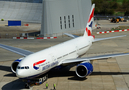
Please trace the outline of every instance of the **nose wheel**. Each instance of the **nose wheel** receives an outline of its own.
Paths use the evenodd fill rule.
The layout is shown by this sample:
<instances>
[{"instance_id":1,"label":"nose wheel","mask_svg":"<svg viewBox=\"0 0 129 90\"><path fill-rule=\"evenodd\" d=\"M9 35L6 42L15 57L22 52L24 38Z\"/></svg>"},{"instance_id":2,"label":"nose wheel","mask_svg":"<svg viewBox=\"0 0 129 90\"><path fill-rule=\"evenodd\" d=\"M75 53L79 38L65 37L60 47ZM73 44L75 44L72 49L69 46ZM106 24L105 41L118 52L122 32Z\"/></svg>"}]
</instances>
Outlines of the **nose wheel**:
<instances>
[{"instance_id":1,"label":"nose wheel","mask_svg":"<svg viewBox=\"0 0 129 90\"><path fill-rule=\"evenodd\" d=\"M29 83L26 83L25 86L26 89L30 89L32 86L29 85Z\"/></svg>"},{"instance_id":2,"label":"nose wheel","mask_svg":"<svg viewBox=\"0 0 129 90\"><path fill-rule=\"evenodd\" d=\"M45 75L45 76L41 78L37 78L32 80L26 80L27 82L25 85L26 90L27 89L31 89L30 88L35 85L39 85L46 81L48 79L48 75Z\"/></svg>"}]
</instances>

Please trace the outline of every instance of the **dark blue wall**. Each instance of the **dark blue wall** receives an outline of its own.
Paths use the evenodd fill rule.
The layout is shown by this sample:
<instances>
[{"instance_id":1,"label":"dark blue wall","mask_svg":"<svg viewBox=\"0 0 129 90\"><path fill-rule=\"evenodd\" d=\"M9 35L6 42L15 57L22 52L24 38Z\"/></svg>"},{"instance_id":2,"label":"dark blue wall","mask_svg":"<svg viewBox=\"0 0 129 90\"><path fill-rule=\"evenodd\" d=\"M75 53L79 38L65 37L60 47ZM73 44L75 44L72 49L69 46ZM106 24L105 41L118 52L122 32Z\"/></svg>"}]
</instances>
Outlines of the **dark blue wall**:
<instances>
[{"instance_id":1,"label":"dark blue wall","mask_svg":"<svg viewBox=\"0 0 129 90\"><path fill-rule=\"evenodd\" d=\"M21 26L21 21L8 21L8 26Z\"/></svg>"}]
</instances>

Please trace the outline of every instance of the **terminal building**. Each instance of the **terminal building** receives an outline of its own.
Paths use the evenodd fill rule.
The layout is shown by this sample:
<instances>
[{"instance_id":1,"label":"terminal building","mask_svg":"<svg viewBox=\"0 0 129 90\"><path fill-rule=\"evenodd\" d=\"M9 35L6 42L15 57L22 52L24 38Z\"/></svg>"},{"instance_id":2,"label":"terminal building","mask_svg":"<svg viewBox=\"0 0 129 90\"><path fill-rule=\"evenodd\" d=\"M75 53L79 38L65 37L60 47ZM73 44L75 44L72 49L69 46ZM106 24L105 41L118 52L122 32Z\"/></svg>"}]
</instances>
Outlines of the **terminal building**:
<instances>
[{"instance_id":1,"label":"terminal building","mask_svg":"<svg viewBox=\"0 0 129 90\"><path fill-rule=\"evenodd\" d=\"M26 22L36 22L41 23L41 27L40 36L58 36L66 32L75 34L73 33L81 32L78 30L83 29L84 32L84 29L88 20L89 13L91 8L91 0L0 0L0 11L1 11L0 15L0 19L11 20L20 20Z\"/></svg>"}]
</instances>

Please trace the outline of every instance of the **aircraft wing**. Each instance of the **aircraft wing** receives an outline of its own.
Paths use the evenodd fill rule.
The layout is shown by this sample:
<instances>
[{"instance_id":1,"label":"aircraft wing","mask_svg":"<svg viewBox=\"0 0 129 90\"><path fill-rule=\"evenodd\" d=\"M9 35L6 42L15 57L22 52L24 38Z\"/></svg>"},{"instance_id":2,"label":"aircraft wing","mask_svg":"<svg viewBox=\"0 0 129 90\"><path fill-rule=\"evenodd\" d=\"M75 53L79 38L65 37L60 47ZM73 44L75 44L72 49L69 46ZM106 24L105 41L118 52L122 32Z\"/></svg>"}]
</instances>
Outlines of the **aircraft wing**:
<instances>
[{"instance_id":1,"label":"aircraft wing","mask_svg":"<svg viewBox=\"0 0 129 90\"><path fill-rule=\"evenodd\" d=\"M0 47L7 50L11 51L20 55L25 56L32 54L33 52L26 50L18 48L5 45L1 44L0 43Z\"/></svg>"},{"instance_id":2,"label":"aircraft wing","mask_svg":"<svg viewBox=\"0 0 129 90\"><path fill-rule=\"evenodd\" d=\"M119 56L129 55L129 53L120 53L116 54L112 54L102 55L89 57L80 58L72 59L65 60L60 63L60 65L63 64L71 63L80 62L89 61L94 60L107 58Z\"/></svg>"},{"instance_id":3,"label":"aircraft wing","mask_svg":"<svg viewBox=\"0 0 129 90\"><path fill-rule=\"evenodd\" d=\"M117 38L121 37L125 37L127 35L120 35L122 36L117 36L104 38L96 38L93 42L104 40L109 39Z\"/></svg>"},{"instance_id":4,"label":"aircraft wing","mask_svg":"<svg viewBox=\"0 0 129 90\"><path fill-rule=\"evenodd\" d=\"M70 37L75 38L79 37L80 36L70 34L68 33L63 33L66 35Z\"/></svg>"}]
</instances>

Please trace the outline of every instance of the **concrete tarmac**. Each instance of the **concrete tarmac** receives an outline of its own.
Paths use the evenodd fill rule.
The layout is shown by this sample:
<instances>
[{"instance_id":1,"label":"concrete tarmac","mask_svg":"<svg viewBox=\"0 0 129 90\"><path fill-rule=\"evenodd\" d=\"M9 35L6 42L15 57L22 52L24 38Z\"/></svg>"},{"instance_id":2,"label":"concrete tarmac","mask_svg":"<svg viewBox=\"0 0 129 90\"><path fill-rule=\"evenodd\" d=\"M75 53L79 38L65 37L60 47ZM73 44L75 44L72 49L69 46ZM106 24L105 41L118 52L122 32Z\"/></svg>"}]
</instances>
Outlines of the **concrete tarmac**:
<instances>
[{"instance_id":1,"label":"concrete tarmac","mask_svg":"<svg viewBox=\"0 0 129 90\"><path fill-rule=\"evenodd\" d=\"M86 79L81 80L76 77L75 70L76 66L70 66L60 71L52 72L50 74L48 80L42 84L37 86L33 86L30 90L46 90L45 86L46 82L48 82L49 85L48 90L53 90L53 85L55 82L56 86L56 90L128 90L129 88L129 56L122 56L120 57L111 58L107 59L95 60L92 62L94 68L94 72L89 76L86 77ZM96 38L101 38L115 36L124 35L128 35L125 37L108 40L101 41L93 43L93 44L87 53L83 56L81 57L93 56L107 54L129 52L129 32L123 32L119 33L114 33L97 35L96 34ZM3 90L25 90L24 87L24 83L15 76L16 75L12 73L10 67L12 62L17 59L23 56L21 56L6 50L0 48L0 89ZM29 50L33 52L35 52L60 43L72 39L68 37L63 37L65 38L60 38L49 40L20 40L4 39L0 39L0 43L3 44L11 46Z\"/></svg>"}]
</instances>

